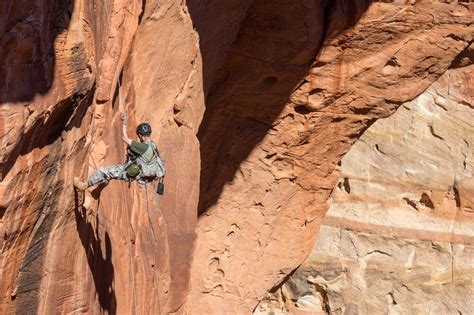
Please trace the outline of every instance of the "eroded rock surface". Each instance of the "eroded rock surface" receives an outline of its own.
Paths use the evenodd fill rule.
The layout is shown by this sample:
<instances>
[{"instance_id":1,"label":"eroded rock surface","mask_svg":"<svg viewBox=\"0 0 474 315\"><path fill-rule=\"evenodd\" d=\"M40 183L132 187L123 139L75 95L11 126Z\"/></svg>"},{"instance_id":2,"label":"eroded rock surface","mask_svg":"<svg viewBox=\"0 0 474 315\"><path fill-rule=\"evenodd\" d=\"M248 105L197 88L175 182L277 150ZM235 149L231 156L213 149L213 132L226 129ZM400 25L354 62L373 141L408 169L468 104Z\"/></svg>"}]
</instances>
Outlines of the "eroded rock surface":
<instances>
[{"instance_id":1,"label":"eroded rock surface","mask_svg":"<svg viewBox=\"0 0 474 315\"><path fill-rule=\"evenodd\" d=\"M128 285L135 275L121 263L130 254L125 250L122 254L118 249L131 241L122 229L113 228L127 206L126 202L116 203L104 196L100 218L91 214L99 209L93 206L77 207L71 183L72 177L87 173L87 156L96 144L105 152L106 146L100 143L114 135L110 132L104 137L98 122L104 124L112 116L100 116L100 106L96 103L111 98L115 91L115 84L128 53L141 9L141 1L17 1L2 4L0 8L1 24L1 55L0 134L2 145L0 149L1 171L0 197L1 243L0 270L1 313L50 313L85 312L102 309L111 312L115 310L134 288ZM110 160L121 157L121 148L108 154ZM107 217L114 217L117 221L108 221ZM100 202L95 193L96 205ZM123 289L123 294L115 292Z\"/></svg>"},{"instance_id":2,"label":"eroded rock surface","mask_svg":"<svg viewBox=\"0 0 474 315\"><path fill-rule=\"evenodd\" d=\"M181 310L195 313L250 312L265 293L304 260L312 246L316 232L327 208L326 201L338 178L337 163L363 131L378 118L389 116L399 105L413 99L450 68L470 63L468 46L472 43L472 13L466 3L422 3L406 4L363 1L266 1L262 0L200 1L115 0L103 1L68 0L52 2L38 0L9 2L0 6L1 65L0 92L1 179L0 188L0 214L1 242L0 271L1 313L167 313ZM131 135L137 122L145 120L153 124L153 135L167 164L166 193L157 205L151 191L132 183L114 182L81 195L75 195L71 183L73 176L87 177L95 168L123 161L125 151L121 141L120 111L128 113ZM197 224L198 203L202 216ZM460 193L471 186L459 186Z\"/></svg>"},{"instance_id":3,"label":"eroded rock surface","mask_svg":"<svg viewBox=\"0 0 474 315\"><path fill-rule=\"evenodd\" d=\"M211 80L234 40L251 1L202 2L150 1L60 1L53 4L43 1L6 3L0 7L2 44L1 110L1 181L0 191L1 257L0 312L51 313L87 312L164 313L178 310L187 297L197 214L200 165L199 143L195 135L204 111L204 97L211 85ZM87 177L95 168L123 161L125 151L121 143L119 111L128 113L130 126L146 119L153 125L154 135L167 165L166 195L159 201L161 212L157 212L151 186L147 192L139 185L114 182L87 193L84 198L74 195L71 183L73 176Z\"/></svg>"},{"instance_id":4,"label":"eroded rock surface","mask_svg":"<svg viewBox=\"0 0 474 315\"><path fill-rule=\"evenodd\" d=\"M281 98L282 103L272 102L292 79L293 72L304 59L305 54L295 54L285 46L286 40L304 44L305 36L318 27L319 18L311 22L319 8L310 6L316 13L298 18L307 21L299 27L307 29L299 41L290 37L296 36L299 24L290 27L282 22L290 19L274 19L275 28L294 29L287 37L263 36L257 31L246 30L240 34L223 67L219 83L208 99L206 116L200 134L202 147L201 216L198 225L198 240L194 259L189 306L203 313L218 313L223 309L239 313L249 313L272 286L285 278L311 250L330 195L339 177L337 164L353 143L373 121L389 116L399 105L413 100L450 68L456 66L472 41L472 13L466 4L418 3L414 4L384 3L376 2L371 5L354 27L328 40L316 60L308 69L309 74L292 89L289 101ZM262 30L265 24L261 21L256 0L244 24ZM343 21L347 3L337 2L332 21ZM234 75L239 68L250 69L243 75ZM274 6L266 2L268 11ZM473 63L468 57L463 63ZM277 12L290 12L289 8Z\"/></svg>"},{"instance_id":5,"label":"eroded rock surface","mask_svg":"<svg viewBox=\"0 0 474 315\"><path fill-rule=\"evenodd\" d=\"M474 308L472 299L474 267L474 212L472 206L474 171L474 92L472 82L474 78L474 65L448 71L427 90L414 100L403 104L392 117L375 122L354 145L342 161L342 179L333 193L331 206L324 220L316 243L310 255L282 287L278 289L257 307L257 313L274 311L294 313L369 314L470 314Z\"/></svg>"}]
</instances>

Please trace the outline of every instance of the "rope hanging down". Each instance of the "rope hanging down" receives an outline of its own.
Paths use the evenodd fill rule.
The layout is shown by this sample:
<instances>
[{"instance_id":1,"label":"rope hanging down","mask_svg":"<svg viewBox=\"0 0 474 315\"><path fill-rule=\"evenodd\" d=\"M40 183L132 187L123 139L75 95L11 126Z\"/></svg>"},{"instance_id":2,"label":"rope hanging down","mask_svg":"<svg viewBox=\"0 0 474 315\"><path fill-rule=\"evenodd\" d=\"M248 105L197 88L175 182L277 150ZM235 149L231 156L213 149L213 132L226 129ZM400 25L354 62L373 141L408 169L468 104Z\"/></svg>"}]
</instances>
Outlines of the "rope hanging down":
<instances>
[{"instance_id":1,"label":"rope hanging down","mask_svg":"<svg viewBox=\"0 0 474 315\"><path fill-rule=\"evenodd\" d=\"M126 109L123 103L121 78L122 71L117 78L118 87L119 101L119 109L122 113L126 113ZM147 214L153 237L156 242L156 237L152 222L151 221L149 209L149 203L147 185L149 183L145 183L146 204L147 210ZM159 215L160 211L158 201L158 194L157 189L154 189L156 208ZM159 293L159 288L157 288L158 308L158 314L161 314L161 305ZM105 0L104 3L107 19L107 23L110 16L108 11L107 0ZM132 263L132 268L134 268L133 265ZM156 280L154 276L154 280ZM135 297L134 298L135 301Z\"/></svg>"},{"instance_id":2,"label":"rope hanging down","mask_svg":"<svg viewBox=\"0 0 474 315\"><path fill-rule=\"evenodd\" d=\"M152 235L155 242L157 241L156 236L152 222L150 216L150 210L148 194L148 183L145 183L146 206L146 210L149 223L149 225L151 228ZM118 87L119 105L119 111L123 113L126 113L126 109L124 103L123 105L123 100L121 80L121 74L120 74L117 80ZM158 202L158 194L156 188L155 190L154 188L156 208L159 215L160 214L160 210ZM157 288L158 310L158 314L161 314L161 305L159 293L159 288ZM106 12L107 10L107 4L105 4L106 8ZM154 280L156 281L156 277L154 276ZM156 252L155 254L155 261L156 259ZM134 268L133 265L132 263L132 268ZM129 184L130 186L130 182L129 180ZM159 285L158 283L155 284Z\"/></svg>"}]
</instances>

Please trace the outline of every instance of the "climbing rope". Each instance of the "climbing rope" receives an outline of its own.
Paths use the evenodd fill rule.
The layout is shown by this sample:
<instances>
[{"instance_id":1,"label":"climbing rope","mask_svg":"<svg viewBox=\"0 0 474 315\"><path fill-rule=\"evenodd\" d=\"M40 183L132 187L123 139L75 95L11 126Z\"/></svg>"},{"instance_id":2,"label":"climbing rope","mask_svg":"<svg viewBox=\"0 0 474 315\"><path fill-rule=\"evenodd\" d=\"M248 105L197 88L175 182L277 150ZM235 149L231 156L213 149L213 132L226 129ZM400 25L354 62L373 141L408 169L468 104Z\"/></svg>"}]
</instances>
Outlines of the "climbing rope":
<instances>
[{"instance_id":1,"label":"climbing rope","mask_svg":"<svg viewBox=\"0 0 474 315\"><path fill-rule=\"evenodd\" d=\"M106 19L107 26L110 26L109 20L110 16L108 8L108 3L107 5L108 0L105 0L103 3L105 9ZM121 84L120 79L120 75L118 79L119 93L119 109L123 111L122 101ZM135 272L135 265L130 251L129 253L129 260L130 266L132 270L131 272L134 276ZM135 290L133 288L132 292L132 296L133 304L136 308L137 303ZM132 228L133 229L130 219L130 215L127 215L128 219L128 223ZM127 232L129 239L131 239L130 232L130 230L127 230ZM129 185L130 187L130 183L129 181ZM158 300L159 302L159 298L158 296ZM161 310L160 313L161 315Z\"/></svg>"},{"instance_id":2,"label":"climbing rope","mask_svg":"<svg viewBox=\"0 0 474 315\"><path fill-rule=\"evenodd\" d=\"M145 187L146 203L147 213L149 221L150 226L151 226L153 237L156 241L156 239L153 226L151 222L149 207L149 200L148 196L147 183L145 183Z\"/></svg>"},{"instance_id":3,"label":"climbing rope","mask_svg":"<svg viewBox=\"0 0 474 315\"><path fill-rule=\"evenodd\" d=\"M147 188L148 182L145 182L145 186L146 204L147 214L149 222L150 227L151 227L153 238L155 241L156 243L156 237L152 222L151 221L149 208L148 190ZM159 291L159 285L157 282L158 286L157 289L158 309L159 310L158 314L161 314L161 309ZM158 212L159 214L160 212L158 205L158 200L156 195L157 193L155 189L155 199ZM155 261L157 260L156 257L156 251L155 254Z\"/></svg>"},{"instance_id":4,"label":"climbing rope","mask_svg":"<svg viewBox=\"0 0 474 315\"><path fill-rule=\"evenodd\" d=\"M121 76L120 73L117 79L119 99L119 109L121 112L126 113L125 107L123 104L123 100L121 84ZM148 196L147 183L145 183L146 204L147 210L147 214L153 237L156 243L156 237L152 222L151 221L149 209L149 201ZM155 276L153 278L157 283L156 291L157 289L158 314L161 314L161 306L159 290L159 284ZM107 0L105 0L104 5L106 13L107 21L108 25L109 20L108 19L110 16L108 11ZM160 213L160 211L158 203L158 199L156 189L155 191L155 200L158 213ZM134 305L136 305L135 291L133 289L133 295ZM134 265L131 261L131 266L133 274L135 273L134 269ZM157 261L156 256L156 251L155 254L155 261ZM130 260L132 260L131 255ZM130 186L130 181L129 184Z\"/></svg>"}]
</instances>

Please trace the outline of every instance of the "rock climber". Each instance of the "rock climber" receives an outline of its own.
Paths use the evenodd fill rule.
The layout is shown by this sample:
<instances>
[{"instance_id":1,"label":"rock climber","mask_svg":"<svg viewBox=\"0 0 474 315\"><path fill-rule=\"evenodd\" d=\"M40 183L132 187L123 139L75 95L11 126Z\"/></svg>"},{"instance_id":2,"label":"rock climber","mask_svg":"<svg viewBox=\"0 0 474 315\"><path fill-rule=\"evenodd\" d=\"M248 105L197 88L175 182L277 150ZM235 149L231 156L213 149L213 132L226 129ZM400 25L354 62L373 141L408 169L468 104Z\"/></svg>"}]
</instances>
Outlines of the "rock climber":
<instances>
[{"instance_id":1,"label":"rock climber","mask_svg":"<svg viewBox=\"0 0 474 315\"><path fill-rule=\"evenodd\" d=\"M122 139L127 145L127 160L123 163L97 169L85 182L75 177L73 183L77 190L83 191L97 184L107 184L111 179L115 179L127 181L132 180L136 180L141 184L145 184L156 179L162 179L165 174L165 169L158 150L156 144L151 140L150 136L152 131L150 125L145 122L139 124L136 129L136 133L140 140L140 142L130 139L127 134L127 117L122 113Z\"/></svg>"}]
</instances>

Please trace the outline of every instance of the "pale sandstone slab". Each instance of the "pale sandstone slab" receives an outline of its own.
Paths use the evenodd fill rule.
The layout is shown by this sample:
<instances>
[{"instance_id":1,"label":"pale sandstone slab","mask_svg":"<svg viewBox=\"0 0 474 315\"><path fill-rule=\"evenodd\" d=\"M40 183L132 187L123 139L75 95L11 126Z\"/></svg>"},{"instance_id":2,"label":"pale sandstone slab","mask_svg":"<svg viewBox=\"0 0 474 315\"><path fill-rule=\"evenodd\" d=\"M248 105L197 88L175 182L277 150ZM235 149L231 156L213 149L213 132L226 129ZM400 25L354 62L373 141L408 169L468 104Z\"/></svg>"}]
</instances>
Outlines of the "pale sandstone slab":
<instances>
[{"instance_id":1,"label":"pale sandstone slab","mask_svg":"<svg viewBox=\"0 0 474 315\"><path fill-rule=\"evenodd\" d=\"M470 313L474 307L472 299L474 270L474 217L468 202L474 192L469 184L473 177L474 116L472 87L465 84L473 79L474 65L449 70L424 92L411 102L405 103L391 117L377 121L361 137L342 160L341 174L342 178L332 195L331 206L324 220L316 243L310 255L282 287L258 306L256 313L305 311L338 314L439 314ZM319 300L320 304L301 304L301 300Z\"/></svg>"},{"instance_id":2,"label":"pale sandstone slab","mask_svg":"<svg viewBox=\"0 0 474 315\"><path fill-rule=\"evenodd\" d=\"M473 41L469 12L464 4L418 3L412 6L376 2L359 22L370 1L211 1L196 2L115 0L105 1L74 1L51 4L40 1L18 1L0 6L2 45L2 81L0 122L2 174L0 194L1 257L0 312L57 313L161 313L178 310L188 298L186 309L192 312L250 312L260 297L303 260L311 248L316 230L328 205L324 204L337 179L336 164L359 135L375 119L389 115L400 103L414 98L457 61L456 57ZM131 125L143 120L150 121L168 167L166 195L160 200L161 214L147 208L145 189L116 182L86 194L84 207L78 206L70 183L74 176L87 176L95 168L123 161L124 152L120 143L120 111L126 111ZM217 202L201 221L195 253L197 199L206 205L209 197ZM328 41L317 63L311 65L326 33L340 36ZM200 124L206 106L210 115L205 124ZM244 151L237 142L250 140ZM469 183L462 183L460 191L469 191ZM203 141L206 133L219 137ZM356 22L356 27L339 35ZM208 185L210 181L217 182L217 188Z\"/></svg>"}]
</instances>

